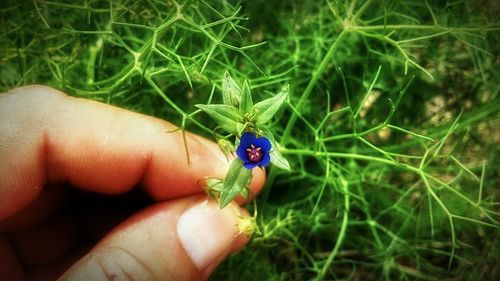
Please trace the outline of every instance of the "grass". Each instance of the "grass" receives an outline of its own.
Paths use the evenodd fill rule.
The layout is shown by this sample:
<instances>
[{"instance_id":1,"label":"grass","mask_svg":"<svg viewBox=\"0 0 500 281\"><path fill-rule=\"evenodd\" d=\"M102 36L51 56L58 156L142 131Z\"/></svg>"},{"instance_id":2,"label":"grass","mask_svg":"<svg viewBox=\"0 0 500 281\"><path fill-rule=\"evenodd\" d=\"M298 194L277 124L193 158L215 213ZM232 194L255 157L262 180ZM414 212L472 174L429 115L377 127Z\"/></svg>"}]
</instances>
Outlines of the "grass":
<instances>
[{"instance_id":1,"label":"grass","mask_svg":"<svg viewBox=\"0 0 500 281\"><path fill-rule=\"evenodd\" d=\"M101 101L167 119L184 129L210 136L215 123L193 106L213 99L220 100L221 76L227 69L237 81L250 78L255 101L270 96L286 84L290 84L290 99L271 127L292 167L292 173L270 168L265 188L257 200L259 235L241 252L227 260L213 276L215 280L498 280L500 215L498 162L499 88L499 6L489 1L249 1L241 3L230 1L93 1L9 1L0 3L0 91L31 83L47 84L73 95Z\"/></svg>"}]
</instances>

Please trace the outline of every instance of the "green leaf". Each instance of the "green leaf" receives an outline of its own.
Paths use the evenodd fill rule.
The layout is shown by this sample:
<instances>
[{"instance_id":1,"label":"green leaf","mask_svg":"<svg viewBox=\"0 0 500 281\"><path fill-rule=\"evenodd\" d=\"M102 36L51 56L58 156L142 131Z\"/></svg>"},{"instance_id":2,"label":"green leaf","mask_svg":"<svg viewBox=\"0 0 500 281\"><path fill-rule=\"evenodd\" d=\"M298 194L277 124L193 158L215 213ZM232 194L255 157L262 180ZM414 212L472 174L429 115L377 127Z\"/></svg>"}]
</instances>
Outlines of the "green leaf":
<instances>
[{"instance_id":1,"label":"green leaf","mask_svg":"<svg viewBox=\"0 0 500 281\"><path fill-rule=\"evenodd\" d=\"M241 121L242 119L239 113L238 109L232 106L219 104L212 104L208 105L200 104L195 105L202 110L215 120L219 125L223 129L232 134L237 135L237 123Z\"/></svg>"},{"instance_id":2,"label":"green leaf","mask_svg":"<svg viewBox=\"0 0 500 281\"><path fill-rule=\"evenodd\" d=\"M278 145L273 135L269 129L264 129L263 131L265 136L269 139L272 145L272 148L270 152L271 162L272 164L278 168L288 171L290 171L290 165L286 158L283 157L279 150Z\"/></svg>"},{"instance_id":3,"label":"green leaf","mask_svg":"<svg viewBox=\"0 0 500 281\"><path fill-rule=\"evenodd\" d=\"M278 168L288 171L290 171L290 165L286 158L284 158L281 154L278 149L275 149L270 151L271 163L272 164Z\"/></svg>"},{"instance_id":4,"label":"green leaf","mask_svg":"<svg viewBox=\"0 0 500 281\"><path fill-rule=\"evenodd\" d=\"M245 189L247 189L250 182L252 178L252 170L247 169L243 167L243 162L239 158L235 158L231 163L228 171L224 180L222 190L221 192L219 205L221 209L228 205L233 199L242 193L245 194Z\"/></svg>"},{"instance_id":5,"label":"green leaf","mask_svg":"<svg viewBox=\"0 0 500 281\"><path fill-rule=\"evenodd\" d=\"M245 124L241 123L237 123L236 126L237 134L235 135L240 136L241 136L246 127Z\"/></svg>"},{"instance_id":6,"label":"green leaf","mask_svg":"<svg viewBox=\"0 0 500 281\"><path fill-rule=\"evenodd\" d=\"M246 114L251 114L253 111L253 103L252 99L251 92L248 82L245 80L242 88L241 95L240 112L243 117Z\"/></svg>"},{"instance_id":7,"label":"green leaf","mask_svg":"<svg viewBox=\"0 0 500 281\"><path fill-rule=\"evenodd\" d=\"M266 99L255 104L255 109L257 113L256 125L259 126L264 124L271 120L271 119L279 109L285 100L287 99L288 95L289 86L287 86L282 89L280 93L279 93L273 97Z\"/></svg>"},{"instance_id":8,"label":"green leaf","mask_svg":"<svg viewBox=\"0 0 500 281\"><path fill-rule=\"evenodd\" d=\"M241 91L239 87L227 71L224 74L222 82L222 90L223 104L228 105L236 107L240 104L241 96Z\"/></svg>"}]
</instances>

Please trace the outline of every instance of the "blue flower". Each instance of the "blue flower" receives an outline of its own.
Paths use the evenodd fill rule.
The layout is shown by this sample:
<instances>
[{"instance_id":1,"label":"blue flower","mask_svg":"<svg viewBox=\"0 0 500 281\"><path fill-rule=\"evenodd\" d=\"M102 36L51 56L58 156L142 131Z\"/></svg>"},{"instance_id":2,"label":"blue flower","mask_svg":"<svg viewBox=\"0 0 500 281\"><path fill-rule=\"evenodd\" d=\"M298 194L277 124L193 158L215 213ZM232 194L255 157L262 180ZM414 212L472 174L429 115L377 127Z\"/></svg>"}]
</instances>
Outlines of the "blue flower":
<instances>
[{"instance_id":1,"label":"blue flower","mask_svg":"<svg viewBox=\"0 0 500 281\"><path fill-rule=\"evenodd\" d=\"M269 152L271 148L271 143L267 138L263 137L257 138L254 134L249 132L245 132L241 137L239 146L236 151L237 156L243 161L243 166L248 169L252 169L257 166L264 167L269 164L270 160Z\"/></svg>"}]
</instances>

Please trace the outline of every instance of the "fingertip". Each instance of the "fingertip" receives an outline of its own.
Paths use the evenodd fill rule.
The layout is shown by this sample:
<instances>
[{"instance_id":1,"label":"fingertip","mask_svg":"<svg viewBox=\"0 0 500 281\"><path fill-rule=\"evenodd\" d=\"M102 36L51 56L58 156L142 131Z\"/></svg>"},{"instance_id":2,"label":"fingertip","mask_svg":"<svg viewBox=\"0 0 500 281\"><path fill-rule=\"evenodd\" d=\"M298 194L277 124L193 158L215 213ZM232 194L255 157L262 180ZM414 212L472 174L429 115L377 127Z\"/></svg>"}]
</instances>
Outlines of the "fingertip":
<instances>
[{"instance_id":1,"label":"fingertip","mask_svg":"<svg viewBox=\"0 0 500 281\"><path fill-rule=\"evenodd\" d=\"M129 276L163 280L204 280L227 255L242 247L248 240L239 230L239 220L249 214L234 203L221 210L216 202L203 196L192 196L157 204L142 211L123 223L110 233L87 255L69 269L63 276L61 280L90 280Z\"/></svg>"}]
</instances>

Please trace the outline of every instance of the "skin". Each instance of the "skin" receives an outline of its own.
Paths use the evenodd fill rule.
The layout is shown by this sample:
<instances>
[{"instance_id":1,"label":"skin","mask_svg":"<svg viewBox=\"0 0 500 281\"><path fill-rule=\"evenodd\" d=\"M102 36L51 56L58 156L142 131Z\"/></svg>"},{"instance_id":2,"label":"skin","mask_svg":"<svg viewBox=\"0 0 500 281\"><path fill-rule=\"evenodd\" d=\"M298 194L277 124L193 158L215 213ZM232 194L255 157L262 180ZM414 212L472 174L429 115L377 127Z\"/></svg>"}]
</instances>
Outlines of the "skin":
<instances>
[{"instance_id":1,"label":"skin","mask_svg":"<svg viewBox=\"0 0 500 281\"><path fill-rule=\"evenodd\" d=\"M128 277L140 276L158 280L204 280L226 256L242 247L249 238L242 234L231 238L231 246L223 251L205 268L200 269L195 266L180 243L175 230L179 216L192 205L205 199L202 179L209 177L223 178L229 164L215 143L191 133L186 133L191 162L187 163L181 132L167 133L177 127L165 121L93 101L70 97L56 90L44 86L34 85L16 89L0 95L0 190L0 275L7 280L53 280L62 275L62 280L76 280L79 275L92 273L96 279L113 279L102 270L105 263L111 261L126 265ZM251 189L255 195L263 185L266 174L260 169L255 169ZM223 211L245 216L249 215L235 203Z\"/></svg>"}]
</instances>

